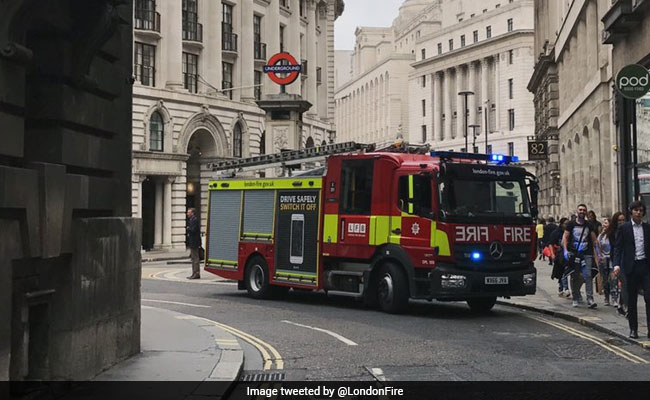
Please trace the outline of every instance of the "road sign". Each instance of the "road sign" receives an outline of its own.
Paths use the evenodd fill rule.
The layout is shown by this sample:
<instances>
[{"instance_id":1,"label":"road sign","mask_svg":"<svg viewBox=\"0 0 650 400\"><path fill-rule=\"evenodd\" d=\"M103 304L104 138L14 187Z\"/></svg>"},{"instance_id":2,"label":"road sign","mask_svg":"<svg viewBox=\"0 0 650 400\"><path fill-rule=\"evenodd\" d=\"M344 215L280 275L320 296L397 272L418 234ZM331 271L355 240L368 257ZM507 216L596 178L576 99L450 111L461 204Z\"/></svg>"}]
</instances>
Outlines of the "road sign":
<instances>
[{"instance_id":1,"label":"road sign","mask_svg":"<svg viewBox=\"0 0 650 400\"><path fill-rule=\"evenodd\" d=\"M291 54L284 52L278 53L271 57L267 64L263 68L264 73L267 73L270 79L277 84L282 85L288 85L294 82L298 77L302 69L302 67ZM281 77L276 74L281 73L289 74L284 77ZM279 65L277 64L281 62L285 62Z\"/></svg>"},{"instance_id":2,"label":"road sign","mask_svg":"<svg viewBox=\"0 0 650 400\"><path fill-rule=\"evenodd\" d=\"M528 160L535 161L543 160L547 160L548 154L548 145L547 141L528 141Z\"/></svg>"}]
</instances>

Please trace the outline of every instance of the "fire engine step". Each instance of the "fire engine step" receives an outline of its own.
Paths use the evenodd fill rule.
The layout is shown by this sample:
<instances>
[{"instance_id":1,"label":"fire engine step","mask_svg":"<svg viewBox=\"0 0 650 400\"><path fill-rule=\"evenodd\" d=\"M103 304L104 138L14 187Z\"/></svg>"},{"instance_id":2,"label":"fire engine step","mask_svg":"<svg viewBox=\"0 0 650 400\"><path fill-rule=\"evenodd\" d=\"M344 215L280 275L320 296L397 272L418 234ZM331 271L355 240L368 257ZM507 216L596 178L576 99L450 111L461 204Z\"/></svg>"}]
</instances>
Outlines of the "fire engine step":
<instances>
[{"instance_id":1,"label":"fire engine step","mask_svg":"<svg viewBox=\"0 0 650 400\"><path fill-rule=\"evenodd\" d=\"M360 298L362 297L362 293L355 292L337 291L333 291L331 290L326 293L329 295L343 296L356 298Z\"/></svg>"}]
</instances>

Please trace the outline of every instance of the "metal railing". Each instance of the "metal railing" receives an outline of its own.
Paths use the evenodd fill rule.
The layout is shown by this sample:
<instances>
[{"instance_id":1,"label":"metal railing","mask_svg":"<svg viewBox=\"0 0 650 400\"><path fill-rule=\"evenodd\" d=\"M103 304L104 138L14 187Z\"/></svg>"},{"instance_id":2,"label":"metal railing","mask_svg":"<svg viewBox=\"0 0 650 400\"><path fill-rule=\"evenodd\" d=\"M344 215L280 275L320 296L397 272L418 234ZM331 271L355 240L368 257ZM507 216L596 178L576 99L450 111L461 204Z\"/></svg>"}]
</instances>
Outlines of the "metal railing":
<instances>
[{"instance_id":1,"label":"metal railing","mask_svg":"<svg viewBox=\"0 0 650 400\"><path fill-rule=\"evenodd\" d=\"M203 42L203 33L202 24L194 21L185 20L183 23L183 40L193 41L198 42Z\"/></svg>"},{"instance_id":2,"label":"metal railing","mask_svg":"<svg viewBox=\"0 0 650 400\"><path fill-rule=\"evenodd\" d=\"M237 34L232 32L233 29L231 24L222 23L222 50L227 51L238 52L237 39Z\"/></svg>"},{"instance_id":3,"label":"metal railing","mask_svg":"<svg viewBox=\"0 0 650 400\"><path fill-rule=\"evenodd\" d=\"M301 73L303 77L307 77L308 75L308 60L302 59L301 62Z\"/></svg>"},{"instance_id":4,"label":"metal railing","mask_svg":"<svg viewBox=\"0 0 650 400\"><path fill-rule=\"evenodd\" d=\"M160 13L149 10L137 10L136 13L134 28L138 30L154 31L160 33L161 29L160 24Z\"/></svg>"},{"instance_id":5,"label":"metal railing","mask_svg":"<svg viewBox=\"0 0 650 400\"><path fill-rule=\"evenodd\" d=\"M267 50L266 52L267 47L266 43L259 42L255 42L254 45L254 56L255 60L266 60L267 56Z\"/></svg>"}]
</instances>

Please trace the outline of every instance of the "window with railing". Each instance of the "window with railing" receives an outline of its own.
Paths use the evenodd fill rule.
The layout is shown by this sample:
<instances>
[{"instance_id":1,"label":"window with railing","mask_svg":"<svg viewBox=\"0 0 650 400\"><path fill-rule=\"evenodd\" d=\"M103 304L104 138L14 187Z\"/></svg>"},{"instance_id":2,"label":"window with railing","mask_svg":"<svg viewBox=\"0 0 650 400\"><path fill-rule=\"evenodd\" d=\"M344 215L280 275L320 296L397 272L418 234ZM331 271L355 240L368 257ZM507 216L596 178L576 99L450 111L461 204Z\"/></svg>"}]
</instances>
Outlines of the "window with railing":
<instances>
[{"instance_id":1,"label":"window with railing","mask_svg":"<svg viewBox=\"0 0 650 400\"><path fill-rule=\"evenodd\" d=\"M316 70L316 76L317 84L321 84L322 82L322 69L321 67L317 67Z\"/></svg>"},{"instance_id":2,"label":"window with railing","mask_svg":"<svg viewBox=\"0 0 650 400\"><path fill-rule=\"evenodd\" d=\"M184 87L191 93L198 93L198 55L189 53L183 52L183 67Z\"/></svg>"},{"instance_id":3,"label":"window with railing","mask_svg":"<svg viewBox=\"0 0 650 400\"><path fill-rule=\"evenodd\" d=\"M198 15L197 0L183 0L182 5L182 16L183 36L183 40L202 42L202 24L198 23Z\"/></svg>"},{"instance_id":4,"label":"window with railing","mask_svg":"<svg viewBox=\"0 0 650 400\"><path fill-rule=\"evenodd\" d=\"M230 51L237 52L237 34L234 33L233 22L233 6L229 4L222 3L223 16L222 25L222 50L226 51Z\"/></svg>"},{"instance_id":5,"label":"window with railing","mask_svg":"<svg viewBox=\"0 0 650 400\"><path fill-rule=\"evenodd\" d=\"M134 74L137 81L146 86L155 86L155 46L137 42L134 43Z\"/></svg>"},{"instance_id":6,"label":"window with railing","mask_svg":"<svg viewBox=\"0 0 650 400\"><path fill-rule=\"evenodd\" d=\"M233 88L233 63L223 62L222 65L222 88L227 96L232 100L232 90L228 90Z\"/></svg>"},{"instance_id":7,"label":"window with railing","mask_svg":"<svg viewBox=\"0 0 650 400\"><path fill-rule=\"evenodd\" d=\"M135 29L160 32L160 14L156 12L156 4L155 0L136 0L134 5L135 9L134 15L135 17Z\"/></svg>"},{"instance_id":8,"label":"window with railing","mask_svg":"<svg viewBox=\"0 0 650 400\"><path fill-rule=\"evenodd\" d=\"M255 60L266 60L266 43L261 43L262 20L262 16L254 15L254 27L253 25L254 31L254 56Z\"/></svg>"}]
</instances>

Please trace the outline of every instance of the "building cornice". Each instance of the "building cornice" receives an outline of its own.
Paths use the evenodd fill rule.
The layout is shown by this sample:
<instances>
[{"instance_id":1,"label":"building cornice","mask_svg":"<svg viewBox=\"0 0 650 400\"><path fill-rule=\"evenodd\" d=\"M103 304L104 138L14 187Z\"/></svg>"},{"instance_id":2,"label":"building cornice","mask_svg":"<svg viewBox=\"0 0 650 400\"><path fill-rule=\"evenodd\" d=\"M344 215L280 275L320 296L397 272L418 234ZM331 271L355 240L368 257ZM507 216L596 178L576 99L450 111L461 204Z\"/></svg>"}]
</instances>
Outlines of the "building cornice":
<instances>
[{"instance_id":1,"label":"building cornice","mask_svg":"<svg viewBox=\"0 0 650 400\"><path fill-rule=\"evenodd\" d=\"M362 80L367 76L371 74L384 65L392 61L409 61L414 60L415 56L411 54L392 54L381 61L375 65L367 71L355 77L351 80L347 82L335 90L335 95L343 91L358 82Z\"/></svg>"},{"instance_id":2,"label":"building cornice","mask_svg":"<svg viewBox=\"0 0 650 400\"><path fill-rule=\"evenodd\" d=\"M540 56L537 63L535 64L534 71L528 84L527 88L529 92L534 93L542 82L550 67L555 64L554 59L554 49L549 54Z\"/></svg>"},{"instance_id":3,"label":"building cornice","mask_svg":"<svg viewBox=\"0 0 650 400\"><path fill-rule=\"evenodd\" d=\"M139 151L133 150L133 158L142 159L158 160L175 161L179 161L186 162L190 158L190 154L167 153L161 152L143 151Z\"/></svg>"},{"instance_id":4,"label":"building cornice","mask_svg":"<svg viewBox=\"0 0 650 400\"><path fill-rule=\"evenodd\" d=\"M270 6L270 0L254 0L254 4L255 3L261 6L266 7Z\"/></svg>"},{"instance_id":5,"label":"building cornice","mask_svg":"<svg viewBox=\"0 0 650 400\"><path fill-rule=\"evenodd\" d=\"M411 64L412 67L417 68L421 68L447 61L447 60L452 58L457 59L462 56L476 51L484 47L499 45L509 42L518 38L524 38L529 37L534 40L534 30L528 30L517 30L493 37L493 38L473 43L464 47L425 59ZM465 63L460 61L457 65Z\"/></svg>"}]
</instances>

